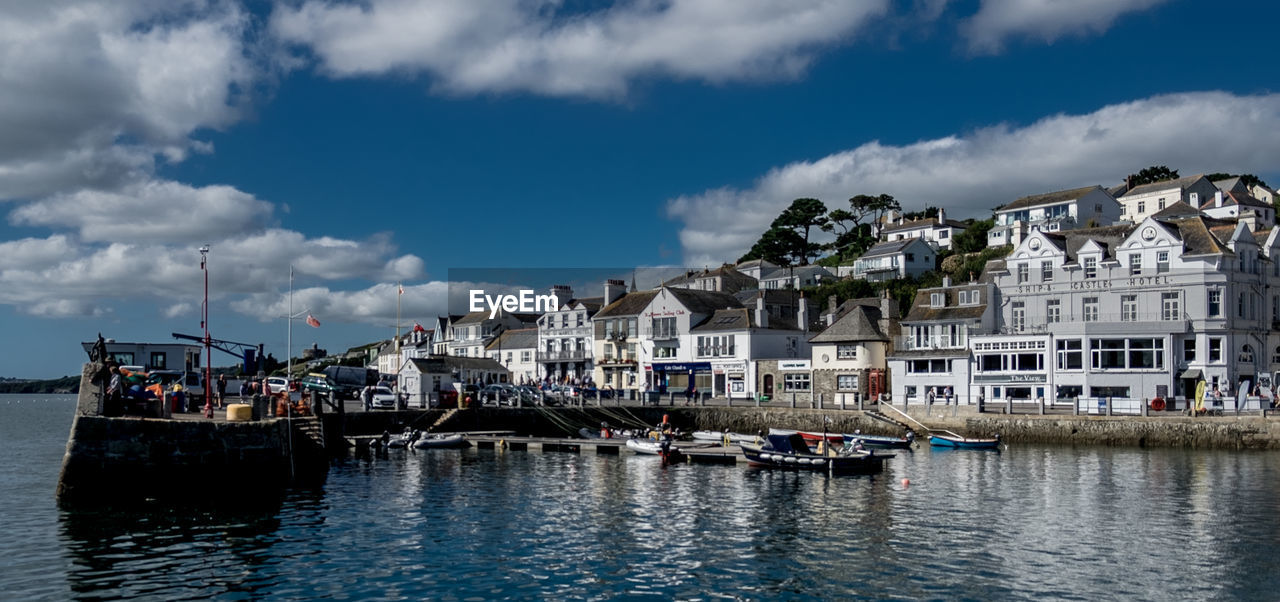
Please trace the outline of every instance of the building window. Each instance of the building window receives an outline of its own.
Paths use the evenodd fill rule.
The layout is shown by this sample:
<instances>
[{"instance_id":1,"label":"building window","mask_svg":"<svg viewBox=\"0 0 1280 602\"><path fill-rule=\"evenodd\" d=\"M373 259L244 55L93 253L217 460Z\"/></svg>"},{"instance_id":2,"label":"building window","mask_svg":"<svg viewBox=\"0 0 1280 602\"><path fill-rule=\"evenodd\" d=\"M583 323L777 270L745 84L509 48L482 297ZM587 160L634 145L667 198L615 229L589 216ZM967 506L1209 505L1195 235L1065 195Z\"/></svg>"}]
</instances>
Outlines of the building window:
<instances>
[{"instance_id":1,"label":"building window","mask_svg":"<svg viewBox=\"0 0 1280 602\"><path fill-rule=\"evenodd\" d=\"M958 292L958 303L961 305L969 305L969 292L962 290Z\"/></svg>"},{"instance_id":2,"label":"building window","mask_svg":"<svg viewBox=\"0 0 1280 602\"><path fill-rule=\"evenodd\" d=\"M527 363L531 361L532 357L532 352L528 350L521 351L521 362Z\"/></svg>"},{"instance_id":3,"label":"building window","mask_svg":"<svg viewBox=\"0 0 1280 602\"><path fill-rule=\"evenodd\" d=\"M162 370L167 369L166 362L167 355L163 352L152 352L150 355L150 369L155 370Z\"/></svg>"},{"instance_id":4,"label":"building window","mask_svg":"<svg viewBox=\"0 0 1280 602\"><path fill-rule=\"evenodd\" d=\"M1137 299L1136 295L1121 295L1121 321L1137 321L1138 317L1137 310Z\"/></svg>"},{"instance_id":5,"label":"building window","mask_svg":"<svg viewBox=\"0 0 1280 602\"><path fill-rule=\"evenodd\" d=\"M1142 215L1145 211L1145 201L1137 201L1137 215Z\"/></svg>"},{"instance_id":6,"label":"building window","mask_svg":"<svg viewBox=\"0 0 1280 602\"><path fill-rule=\"evenodd\" d=\"M806 372L789 372L784 375L784 391L804 391L806 392L810 390L810 375Z\"/></svg>"},{"instance_id":7,"label":"building window","mask_svg":"<svg viewBox=\"0 0 1280 602\"><path fill-rule=\"evenodd\" d=\"M1161 319L1166 321L1181 320L1180 301L1180 296L1178 292L1163 292L1161 299L1161 306L1162 308Z\"/></svg>"},{"instance_id":8,"label":"building window","mask_svg":"<svg viewBox=\"0 0 1280 602\"><path fill-rule=\"evenodd\" d=\"M1194 362L1196 357L1196 340L1193 338L1183 340L1183 361L1188 364Z\"/></svg>"},{"instance_id":9,"label":"building window","mask_svg":"<svg viewBox=\"0 0 1280 602\"><path fill-rule=\"evenodd\" d=\"M662 318L652 318L653 339L666 339L675 338L678 334L676 330L676 318L672 317L666 317Z\"/></svg>"},{"instance_id":10,"label":"building window","mask_svg":"<svg viewBox=\"0 0 1280 602\"><path fill-rule=\"evenodd\" d=\"M1165 207L1165 199L1163 198L1159 198L1157 204L1157 210L1163 210Z\"/></svg>"},{"instance_id":11,"label":"building window","mask_svg":"<svg viewBox=\"0 0 1280 602\"><path fill-rule=\"evenodd\" d=\"M1246 344L1241 347L1240 353L1237 360L1242 363L1254 363L1254 352L1251 346Z\"/></svg>"},{"instance_id":12,"label":"building window","mask_svg":"<svg viewBox=\"0 0 1280 602\"><path fill-rule=\"evenodd\" d=\"M1221 317L1222 313L1221 300L1221 289L1210 289L1208 292L1207 312L1209 317Z\"/></svg>"},{"instance_id":13,"label":"building window","mask_svg":"<svg viewBox=\"0 0 1280 602\"><path fill-rule=\"evenodd\" d=\"M1246 294L1242 292L1238 294L1238 315L1237 317L1242 319L1246 317Z\"/></svg>"},{"instance_id":14,"label":"building window","mask_svg":"<svg viewBox=\"0 0 1280 602\"><path fill-rule=\"evenodd\" d=\"M585 320L585 312L579 312L575 315L577 315L576 326L580 327L584 326Z\"/></svg>"},{"instance_id":15,"label":"building window","mask_svg":"<svg viewBox=\"0 0 1280 602\"><path fill-rule=\"evenodd\" d=\"M945 306L945 293L931 293L931 299L930 306L936 308Z\"/></svg>"},{"instance_id":16,"label":"building window","mask_svg":"<svg viewBox=\"0 0 1280 602\"><path fill-rule=\"evenodd\" d=\"M1019 284L1026 283L1029 279L1029 265L1026 263L1022 263L1017 266L1017 283Z\"/></svg>"},{"instance_id":17,"label":"building window","mask_svg":"<svg viewBox=\"0 0 1280 602\"><path fill-rule=\"evenodd\" d=\"M1092 279L1097 277L1097 259L1093 257L1088 257L1084 259L1084 277L1087 279Z\"/></svg>"},{"instance_id":18,"label":"building window","mask_svg":"<svg viewBox=\"0 0 1280 602\"><path fill-rule=\"evenodd\" d=\"M1274 351L1272 361L1273 364L1280 363L1280 346L1277 346Z\"/></svg>"},{"instance_id":19,"label":"building window","mask_svg":"<svg viewBox=\"0 0 1280 602\"><path fill-rule=\"evenodd\" d=\"M1056 323L1061 321L1060 300L1056 299L1046 300L1046 322L1050 324Z\"/></svg>"},{"instance_id":20,"label":"building window","mask_svg":"<svg viewBox=\"0 0 1280 602\"><path fill-rule=\"evenodd\" d=\"M1083 367L1082 356L1083 358L1082 343L1080 339L1057 340L1057 368L1060 370L1081 370Z\"/></svg>"},{"instance_id":21,"label":"building window","mask_svg":"<svg viewBox=\"0 0 1280 602\"><path fill-rule=\"evenodd\" d=\"M855 392L859 390L858 383L858 379L857 375L849 374L843 374L841 375L837 375L837 389L840 391L850 391Z\"/></svg>"},{"instance_id":22,"label":"building window","mask_svg":"<svg viewBox=\"0 0 1280 602\"><path fill-rule=\"evenodd\" d=\"M1021 301L1016 301L1012 303L1012 326L1015 331L1020 331L1024 330L1026 325L1025 304Z\"/></svg>"},{"instance_id":23,"label":"building window","mask_svg":"<svg viewBox=\"0 0 1280 602\"><path fill-rule=\"evenodd\" d=\"M1087 297L1082 300L1082 314L1084 322L1097 322L1099 319L1099 301L1097 297Z\"/></svg>"},{"instance_id":24,"label":"building window","mask_svg":"<svg viewBox=\"0 0 1280 602\"><path fill-rule=\"evenodd\" d=\"M1142 256L1138 253L1130 254L1130 271L1131 275L1140 275L1142 271Z\"/></svg>"},{"instance_id":25,"label":"building window","mask_svg":"<svg viewBox=\"0 0 1280 602\"><path fill-rule=\"evenodd\" d=\"M1053 282L1053 267L1051 261L1043 261L1040 263L1041 273L1041 278L1042 282Z\"/></svg>"},{"instance_id":26,"label":"building window","mask_svg":"<svg viewBox=\"0 0 1280 602\"><path fill-rule=\"evenodd\" d=\"M857 357L857 345L837 345L836 354L837 359L844 360L855 360Z\"/></svg>"},{"instance_id":27,"label":"building window","mask_svg":"<svg viewBox=\"0 0 1280 602\"><path fill-rule=\"evenodd\" d=\"M1164 369L1164 356L1163 339L1151 338L1141 338L1139 339L1090 339L1091 368L1103 370L1112 369Z\"/></svg>"},{"instance_id":28,"label":"building window","mask_svg":"<svg viewBox=\"0 0 1280 602\"><path fill-rule=\"evenodd\" d=\"M1208 361L1212 363L1222 363L1222 338L1210 338L1208 342Z\"/></svg>"},{"instance_id":29,"label":"building window","mask_svg":"<svg viewBox=\"0 0 1280 602\"><path fill-rule=\"evenodd\" d=\"M1169 271L1169 251L1157 251L1157 273L1165 273Z\"/></svg>"}]
</instances>

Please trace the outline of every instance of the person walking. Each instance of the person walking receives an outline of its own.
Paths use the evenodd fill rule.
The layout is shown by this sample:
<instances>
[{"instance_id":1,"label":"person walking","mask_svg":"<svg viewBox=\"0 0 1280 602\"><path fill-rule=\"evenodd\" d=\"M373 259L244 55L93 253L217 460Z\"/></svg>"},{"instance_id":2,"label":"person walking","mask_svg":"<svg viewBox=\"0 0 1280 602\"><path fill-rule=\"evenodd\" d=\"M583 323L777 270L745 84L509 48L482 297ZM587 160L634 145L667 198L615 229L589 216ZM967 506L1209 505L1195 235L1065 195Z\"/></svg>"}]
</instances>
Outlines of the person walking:
<instances>
[{"instance_id":1,"label":"person walking","mask_svg":"<svg viewBox=\"0 0 1280 602\"><path fill-rule=\"evenodd\" d=\"M217 409L224 409L224 401L227 385L226 374L219 374L216 384L216 391Z\"/></svg>"}]
</instances>

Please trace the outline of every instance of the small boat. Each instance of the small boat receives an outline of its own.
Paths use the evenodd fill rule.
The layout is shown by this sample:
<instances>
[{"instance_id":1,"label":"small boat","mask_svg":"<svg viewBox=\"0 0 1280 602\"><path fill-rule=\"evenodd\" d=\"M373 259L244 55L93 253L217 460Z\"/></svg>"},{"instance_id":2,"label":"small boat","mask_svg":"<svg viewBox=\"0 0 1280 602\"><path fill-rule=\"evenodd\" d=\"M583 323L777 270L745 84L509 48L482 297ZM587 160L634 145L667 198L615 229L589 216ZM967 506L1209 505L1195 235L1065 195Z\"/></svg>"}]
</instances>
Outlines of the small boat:
<instances>
[{"instance_id":1,"label":"small boat","mask_svg":"<svg viewBox=\"0 0 1280 602\"><path fill-rule=\"evenodd\" d=\"M660 455L662 452L662 447L660 442L649 439L643 439L633 438L626 441L627 448L638 454L651 455ZM680 453L680 448L674 444L669 447L669 453Z\"/></svg>"},{"instance_id":2,"label":"small boat","mask_svg":"<svg viewBox=\"0 0 1280 602\"><path fill-rule=\"evenodd\" d=\"M413 443L413 447L418 449L435 448L460 448L469 446L469 443L462 434L455 433L453 434L429 434L422 437Z\"/></svg>"},{"instance_id":3,"label":"small boat","mask_svg":"<svg viewBox=\"0 0 1280 602\"><path fill-rule=\"evenodd\" d=\"M911 447L915 440L915 432L908 431L906 437L899 437L876 435L870 435L858 433L842 435L845 446L853 446L855 442L860 442L863 447L868 448L893 448L906 449Z\"/></svg>"},{"instance_id":4,"label":"small boat","mask_svg":"<svg viewBox=\"0 0 1280 602\"><path fill-rule=\"evenodd\" d=\"M726 433L715 431L693 431L692 438L696 441L700 441L713 442L718 444L722 444ZM731 444L745 443L754 443L756 440L756 436L736 433L728 433Z\"/></svg>"},{"instance_id":5,"label":"small boat","mask_svg":"<svg viewBox=\"0 0 1280 602\"><path fill-rule=\"evenodd\" d=\"M601 438L599 430L596 430L585 427L579 428L578 434L581 438L590 439L596 439Z\"/></svg>"},{"instance_id":6,"label":"small boat","mask_svg":"<svg viewBox=\"0 0 1280 602\"><path fill-rule=\"evenodd\" d=\"M891 454L877 454L873 451L855 451L823 456L811 452L807 443L801 433L782 434L771 431L762 446L744 443L740 447L750 465L778 468L814 470L845 474L872 474L882 471L884 460L895 457Z\"/></svg>"},{"instance_id":7,"label":"small boat","mask_svg":"<svg viewBox=\"0 0 1280 602\"><path fill-rule=\"evenodd\" d=\"M799 431L799 433L808 445L813 446L825 438L829 444L842 444L844 439L842 433L829 433L815 432Z\"/></svg>"},{"instance_id":8,"label":"small boat","mask_svg":"<svg viewBox=\"0 0 1280 602\"><path fill-rule=\"evenodd\" d=\"M928 437L931 446L962 449L976 449L999 450L1000 439L999 435L989 438L969 438L952 435L932 434Z\"/></svg>"}]
</instances>

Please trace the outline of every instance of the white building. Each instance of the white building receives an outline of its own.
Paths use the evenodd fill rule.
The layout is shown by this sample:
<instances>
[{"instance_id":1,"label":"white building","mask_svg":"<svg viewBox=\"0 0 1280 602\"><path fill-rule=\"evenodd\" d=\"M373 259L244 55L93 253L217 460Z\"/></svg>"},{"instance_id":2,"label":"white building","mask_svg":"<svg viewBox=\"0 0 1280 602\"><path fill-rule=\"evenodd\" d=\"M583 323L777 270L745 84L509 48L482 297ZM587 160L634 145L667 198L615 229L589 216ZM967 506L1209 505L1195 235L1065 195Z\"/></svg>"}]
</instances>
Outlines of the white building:
<instances>
[{"instance_id":1,"label":"white building","mask_svg":"<svg viewBox=\"0 0 1280 602\"><path fill-rule=\"evenodd\" d=\"M994 225L988 232L988 247L1018 245L1032 229L1053 232L1088 227L1107 226L1119 221L1122 210L1119 202L1101 186L1091 186L1022 197L996 210L994 216Z\"/></svg>"},{"instance_id":2,"label":"white building","mask_svg":"<svg viewBox=\"0 0 1280 602\"><path fill-rule=\"evenodd\" d=\"M448 356L486 358L485 350L488 344L498 335L507 330L536 327L538 315L532 314L517 314L498 309L493 317L486 311L471 312L457 319L450 319L450 335L447 344Z\"/></svg>"},{"instance_id":3,"label":"white building","mask_svg":"<svg viewBox=\"0 0 1280 602\"><path fill-rule=\"evenodd\" d=\"M936 254L932 246L918 238L909 238L904 240L881 242L871 247L851 265L838 267L839 277L851 276L856 279L875 281L890 280L918 276L926 272L936 269Z\"/></svg>"},{"instance_id":4,"label":"white building","mask_svg":"<svg viewBox=\"0 0 1280 602\"><path fill-rule=\"evenodd\" d=\"M660 289L651 290L627 293L605 306L592 317L593 332L594 372L593 379L599 387L610 387L633 396L643 390L644 385L639 362L642 350L639 344L639 316L657 295Z\"/></svg>"},{"instance_id":5,"label":"white building","mask_svg":"<svg viewBox=\"0 0 1280 602\"><path fill-rule=\"evenodd\" d=\"M819 265L781 267L764 271L759 279L759 289L769 290L798 289L818 286L825 281L834 280L836 276L826 267Z\"/></svg>"},{"instance_id":6,"label":"white building","mask_svg":"<svg viewBox=\"0 0 1280 602\"><path fill-rule=\"evenodd\" d=\"M966 225L960 221L946 219L944 209L939 208L937 218L926 218L905 222L899 217L896 222L886 226L880 231L880 239L884 241L898 241L910 238L918 238L930 243L939 249L949 249L952 244L952 238L966 229Z\"/></svg>"},{"instance_id":7,"label":"white building","mask_svg":"<svg viewBox=\"0 0 1280 602\"><path fill-rule=\"evenodd\" d=\"M532 384L540 379L541 369L535 358L535 352L538 348L539 330L534 328L507 330L492 340L486 347L488 357L498 363L510 373L510 382L517 384Z\"/></svg>"},{"instance_id":8,"label":"white building","mask_svg":"<svg viewBox=\"0 0 1280 602\"><path fill-rule=\"evenodd\" d=\"M691 328L702 323L720 309L740 307L740 303L732 295L716 292L664 287L653 291L656 293L639 313L639 332L636 338L639 365L647 390L661 392L682 392L695 388L699 391L710 391L713 387L711 362L697 356L696 342Z\"/></svg>"},{"instance_id":9,"label":"white building","mask_svg":"<svg viewBox=\"0 0 1280 602\"><path fill-rule=\"evenodd\" d=\"M1053 234L1033 231L1006 260L989 263L987 274L997 288L995 301L1000 309L998 334L969 336L975 389L989 402L1016 399L1118 398L1132 400L1191 395L1197 379L1233 392L1241 381L1268 381L1280 355L1272 325L1280 316L1280 275L1272 258L1277 251L1276 231L1254 234L1246 224L1188 216L1168 219L1147 218L1139 224Z\"/></svg>"},{"instance_id":10,"label":"white building","mask_svg":"<svg viewBox=\"0 0 1280 602\"><path fill-rule=\"evenodd\" d=\"M837 403L841 397L846 397L846 403L852 403L859 395L865 398L878 396L888 385L885 376L887 365L886 361L898 324L897 301L887 297L849 300L837 307L829 307L823 317L827 325L822 331L809 339L811 374L799 375L784 372L778 376L783 379L781 391L801 391L791 381L812 379L813 392L822 395L824 402ZM833 297L828 305L835 304Z\"/></svg>"},{"instance_id":11,"label":"white building","mask_svg":"<svg viewBox=\"0 0 1280 602\"><path fill-rule=\"evenodd\" d=\"M1254 197L1249 193L1236 190L1219 190L1199 208L1205 215L1218 219L1249 222L1254 230L1269 229L1275 225L1275 214L1273 206Z\"/></svg>"},{"instance_id":12,"label":"white building","mask_svg":"<svg viewBox=\"0 0 1280 602\"><path fill-rule=\"evenodd\" d=\"M510 382L510 373L490 358L470 358L434 355L426 358L417 358L409 360L401 369L399 379L401 391L407 398L407 405L421 407L436 406L440 401L443 393L456 392L462 384L486 384L502 382Z\"/></svg>"},{"instance_id":13,"label":"white building","mask_svg":"<svg viewBox=\"0 0 1280 602\"><path fill-rule=\"evenodd\" d=\"M1133 223L1137 223L1173 204L1180 201L1197 208L1201 207L1211 198L1218 189L1215 185L1201 174L1181 178L1137 186L1130 189L1118 198L1122 206L1121 220Z\"/></svg>"},{"instance_id":14,"label":"white building","mask_svg":"<svg viewBox=\"0 0 1280 602\"><path fill-rule=\"evenodd\" d=\"M536 360L540 366L538 373L539 378L548 378L554 382L563 382L567 380L589 380L594 370L593 329L591 319L605 303L605 299L615 300L625 293L625 283L620 280L608 280L605 285L605 296L580 299L574 298L572 289L562 284L552 288L552 294L563 301L555 311L548 312L538 319Z\"/></svg>"},{"instance_id":15,"label":"white building","mask_svg":"<svg viewBox=\"0 0 1280 602\"><path fill-rule=\"evenodd\" d=\"M936 402L945 403L944 393L950 386L953 402L963 404L973 403L980 383L971 388L972 367L969 337L994 333L997 321L996 303L992 300L996 289L991 283L975 282L953 286L945 277L942 287L919 290L906 317L901 320L901 332L886 363L893 377L891 388L894 401L903 400L908 403L923 403L930 390L935 391Z\"/></svg>"},{"instance_id":16,"label":"white building","mask_svg":"<svg viewBox=\"0 0 1280 602\"><path fill-rule=\"evenodd\" d=\"M749 399L756 395L756 359L799 359L808 357L807 327L802 326L808 322L807 300L800 298L799 321L770 316L763 290L757 293L753 308L742 307L717 310L701 323L692 328L693 362L709 362L712 376L709 389L698 389L717 397Z\"/></svg>"}]
</instances>

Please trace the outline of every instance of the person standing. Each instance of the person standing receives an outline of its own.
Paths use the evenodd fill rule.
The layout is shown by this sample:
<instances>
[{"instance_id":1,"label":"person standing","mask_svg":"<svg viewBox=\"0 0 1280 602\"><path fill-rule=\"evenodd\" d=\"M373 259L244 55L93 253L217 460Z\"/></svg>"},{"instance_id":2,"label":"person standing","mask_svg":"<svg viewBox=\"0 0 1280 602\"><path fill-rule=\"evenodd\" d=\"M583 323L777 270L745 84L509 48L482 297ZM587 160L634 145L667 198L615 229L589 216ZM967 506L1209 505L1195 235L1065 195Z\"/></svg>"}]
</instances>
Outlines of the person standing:
<instances>
[{"instance_id":1,"label":"person standing","mask_svg":"<svg viewBox=\"0 0 1280 602\"><path fill-rule=\"evenodd\" d=\"M216 384L217 404L218 409L224 409L224 401L227 385L226 374L219 374Z\"/></svg>"},{"instance_id":2,"label":"person standing","mask_svg":"<svg viewBox=\"0 0 1280 602\"><path fill-rule=\"evenodd\" d=\"M944 388L944 399L945 405L950 405L953 392L953 388L949 385Z\"/></svg>"},{"instance_id":3,"label":"person standing","mask_svg":"<svg viewBox=\"0 0 1280 602\"><path fill-rule=\"evenodd\" d=\"M373 387L366 386L363 390L362 395L364 404L364 408L366 412L372 410Z\"/></svg>"}]
</instances>

